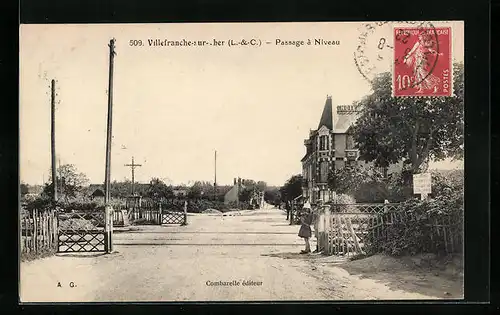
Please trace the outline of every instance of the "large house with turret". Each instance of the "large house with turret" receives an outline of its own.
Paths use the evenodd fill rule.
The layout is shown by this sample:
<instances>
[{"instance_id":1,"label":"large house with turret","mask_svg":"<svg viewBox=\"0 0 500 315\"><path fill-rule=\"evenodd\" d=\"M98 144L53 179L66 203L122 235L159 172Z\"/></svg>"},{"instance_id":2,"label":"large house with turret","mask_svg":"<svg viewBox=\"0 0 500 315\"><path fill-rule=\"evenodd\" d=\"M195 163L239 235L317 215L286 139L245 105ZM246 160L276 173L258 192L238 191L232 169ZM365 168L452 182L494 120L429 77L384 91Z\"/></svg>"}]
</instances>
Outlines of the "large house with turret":
<instances>
[{"instance_id":1,"label":"large house with turret","mask_svg":"<svg viewBox=\"0 0 500 315\"><path fill-rule=\"evenodd\" d=\"M356 121L360 113L358 109L352 105L338 105L334 110L331 96L327 96L323 111L318 126L316 130L310 130L308 138L303 141L306 148L306 153L302 159L303 191L303 197L308 199L314 203L321 199L326 202L332 199L334 193L328 187L328 174L335 169L357 165L358 163L367 164L359 160L359 151L355 148L355 144L352 133L352 126ZM390 167L388 173L400 169L401 163Z\"/></svg>"}]
</instances>

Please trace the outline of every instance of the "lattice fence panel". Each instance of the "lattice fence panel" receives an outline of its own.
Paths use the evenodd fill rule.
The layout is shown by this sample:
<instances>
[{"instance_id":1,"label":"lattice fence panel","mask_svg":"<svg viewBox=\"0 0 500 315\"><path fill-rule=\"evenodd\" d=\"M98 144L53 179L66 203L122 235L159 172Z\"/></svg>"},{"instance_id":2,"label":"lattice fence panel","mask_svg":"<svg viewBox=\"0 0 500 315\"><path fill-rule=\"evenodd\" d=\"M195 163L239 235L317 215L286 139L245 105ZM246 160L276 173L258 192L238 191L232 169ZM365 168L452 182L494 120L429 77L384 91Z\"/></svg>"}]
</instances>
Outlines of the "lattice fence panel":
<instances>
[{"instance_id":1,"label":"lattice fence panel","mask_svg":"<svg viewBox=\"0 0 500 315\"><path fill-rule=\"evenodd\" d=\"M76 252L106 252L105 211L95 211L91 212L81 211L82 212L60 213L58 216L59 223L58 232L58 253Z\"/></svg>"},{"instance_id":2,"label":"lattice fence panel","mask_svg":"<svg viewBox=\"0 0 500 315\"><path fill-rule=\"evenodd\" d=\"M59 242L58 245L58 252L62 253L73 252L103 252L106 250L105 237L105 231L93 231L83 230L79 231L73 230L68 233L61 231L58 237Z\"/></svg>"},{"instance_id":3,"label":"lattice fence panel","mask_svg":"<svg viewBox=\"0 0 500 315\"><path fill-rule=\"evenodd\" d=\"M184 224L185 218L183 213L181 212L169 212L165 211L163 212L162 213L162 217L161 224Z\"/></svg>"},{"instance_id":4,"label":"lattice fence panel","mask_svg":"<svg viewBox=\"0 0 500 315\"><path fill-rule=\"evenodd\" d=\"M400 204L394 203L388 203L386 204L332 204L330 205L332 213L354 213L352 214L360 213L379 214L397 211L401 208Z\"/></svg>"}]
</instances>

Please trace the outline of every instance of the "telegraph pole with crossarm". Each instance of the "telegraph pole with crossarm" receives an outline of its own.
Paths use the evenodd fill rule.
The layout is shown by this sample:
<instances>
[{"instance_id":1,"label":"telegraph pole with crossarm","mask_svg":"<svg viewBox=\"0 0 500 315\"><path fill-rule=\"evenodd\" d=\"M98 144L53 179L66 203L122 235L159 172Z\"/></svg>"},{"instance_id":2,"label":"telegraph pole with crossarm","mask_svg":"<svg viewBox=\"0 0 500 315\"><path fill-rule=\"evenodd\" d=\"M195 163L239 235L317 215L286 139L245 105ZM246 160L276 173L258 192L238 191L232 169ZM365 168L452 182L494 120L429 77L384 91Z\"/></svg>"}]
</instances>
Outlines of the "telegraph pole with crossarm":
<instances>
[{"instance_id":1,"label":"telegraph pole with crossarm","mask_svg":"<svg viewBox=\"0 0 500 315\"><path fill-rule=\"evenodd\" d=\"M130 164L125 164L125 166L130 167L131 167L132 181L132 196L134 195L134 191L135 177L135 168L138 167L143 166L140 164L135 164L134 161L134 157L132 157L132 163Z\"/></svg>"}]
</instances>

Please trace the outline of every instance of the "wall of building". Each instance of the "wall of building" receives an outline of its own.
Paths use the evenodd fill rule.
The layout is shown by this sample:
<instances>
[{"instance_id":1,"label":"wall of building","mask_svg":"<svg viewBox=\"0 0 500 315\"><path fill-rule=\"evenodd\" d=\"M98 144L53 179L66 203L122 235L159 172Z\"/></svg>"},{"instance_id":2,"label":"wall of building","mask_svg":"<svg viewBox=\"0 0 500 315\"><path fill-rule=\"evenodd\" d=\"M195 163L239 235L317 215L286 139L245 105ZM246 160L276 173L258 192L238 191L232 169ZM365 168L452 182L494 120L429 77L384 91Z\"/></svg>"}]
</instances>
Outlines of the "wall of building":
<instances>
[{"instance_id":1,"label":"wall of building","mask_svg":"<svg viewBox=\"0 0 500 315\"><path fill-rule=\"evenodd\" d=\"M346 135L344 134L335 134L334 137L335 153L335 157L345 157L346 141Z\"/></svg>"},{"instance_id":2,"label":"wall of building","mask_svg":"<svg viewBox=\"0 0 500 315\"><path fill-rule=\"evenodd\" d=\"M347 134L346 137L346 147L344 147L348 150L350 150L354 149L355 144L353 135L349 134Z\"/></svg>"}]
</instances>

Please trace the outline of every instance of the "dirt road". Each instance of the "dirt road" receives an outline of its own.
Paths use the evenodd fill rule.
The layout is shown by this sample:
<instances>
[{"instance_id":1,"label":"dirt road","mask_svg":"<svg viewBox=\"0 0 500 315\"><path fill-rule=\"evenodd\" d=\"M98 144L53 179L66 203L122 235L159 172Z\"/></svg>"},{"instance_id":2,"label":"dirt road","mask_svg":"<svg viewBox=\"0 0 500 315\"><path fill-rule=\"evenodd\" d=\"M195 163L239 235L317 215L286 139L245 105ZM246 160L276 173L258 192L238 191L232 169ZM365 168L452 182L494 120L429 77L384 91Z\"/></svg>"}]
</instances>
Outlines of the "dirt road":
<instances>
[{"instance_id":1,"label":"dirt road","mask_svg":"<svg viewBox=\"0 0 500 315\"><path fill-rule=\"evenodd\" d=\"M297 236L298 226L289 226L282 211L277 209L252 210L225 216L219 215L188 215L188 226L149 226L133 227L131 231L114 233L114 254L97 254L59 255L21 264L21 302L61 302L156 301L167 301L308 300L427 299L443 298L395 289L382 282L349 274L342 266L346 263L333 257L323 257L319 255L299 255L304 243Z\"/></svg>"}]
</instances>

